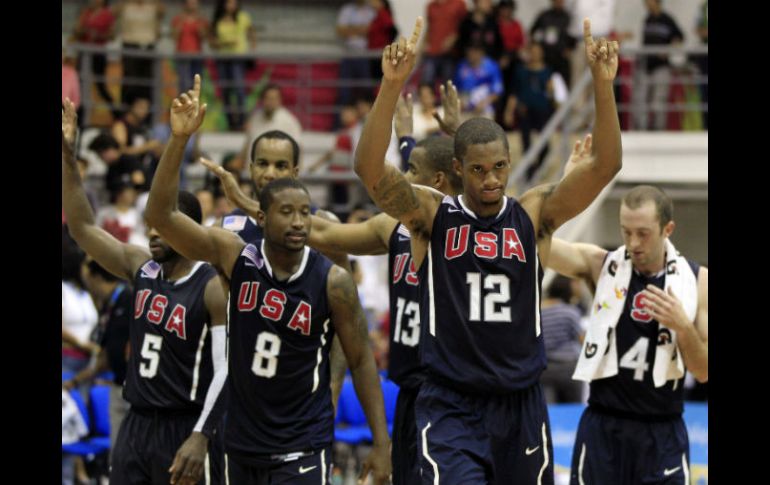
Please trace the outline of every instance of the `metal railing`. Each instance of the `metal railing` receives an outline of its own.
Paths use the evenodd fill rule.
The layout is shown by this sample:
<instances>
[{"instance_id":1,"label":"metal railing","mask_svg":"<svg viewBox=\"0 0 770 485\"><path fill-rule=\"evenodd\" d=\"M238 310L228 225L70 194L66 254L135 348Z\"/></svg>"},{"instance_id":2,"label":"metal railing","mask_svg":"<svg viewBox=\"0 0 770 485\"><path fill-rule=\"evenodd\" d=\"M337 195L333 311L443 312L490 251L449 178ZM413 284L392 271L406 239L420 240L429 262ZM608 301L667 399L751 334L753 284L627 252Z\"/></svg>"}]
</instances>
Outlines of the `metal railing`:
<instances>
[{"instance_id":1,"label":"metal railing","mask_svg":"<svg viewBox=\"0 0 770 485\"><path fill-rule=\"evenodd\" d=\"M677 84L693 87L708 86L708 76L698 72L696 67L688 58L694 55L708 55L707 46L689 47L649 46L647 47L625 47L620 50L620 61L619 72L615 79L616 93L616 103L619 116L628 115L625 123L621 123L622 129L633 129L638 126L640 120L647 121L651 114L664 113L708 113L708 102L690 103L652 103L648 101L648 88L657 84L670 87ZM557 130L561 129L559 148L549 153L550 157L557 157L560 164L557 174L561 173L571 151L571 136L576 134L582 137L581 129L593 124L594 106L590 70L587 68L571 89L569 97L554 114L541 132L538 138L523 156L509 180L509 187L528 188L544 181L542 177L548 171L549 161L544 162L534 174L528 183L526 179L527 168L534 163L542 149L549 143ZM681 56L687 61L679 66L669 66L673 75L684 75L685 79L671 79L667 82L654 81L650 79L650 74L646 72L647 58L654 55ZM617 91L631 91L633 98L629 101L623 102L617 99ZM630 66L633 70L632 75L620 75L621 71ZM580 107L580 111L576 112L576 105L585 100L584 104ZM644 123L645 129L650 125ZM585 123L590 119L592 123Z\"/></svg>"},{"instance_id":2,"label":"metal railing","mask_svg":"<svg viewBox=\"0 0 770 485\"><path fill-rule=\"evenodd\" d=\"M225 61L260 62L268 64L294 64L298 66L297 75L290 79L273 81L282 88L296 88L297 98L291 109L305 128L309 125L310 116L314 114L337 114L341 108L337 105L337 90L363 88L370 89L372 94L380 79L318 79L314 78L312 68L313 64L340 62L347 59L359 59L367 62L381 57L381 51L368 51L360 53L336 53L306 55L270 53L261 54L202 53L204 54L172 53L124 48L115 48L78 43L70 43L67 48L80 57L80 71L82 92L89 93L93 83L106 83L110 81L106 76L95 76L92 69L94 55L105 55L113 59L116 55L152 61L152 76L146 79L127 77L121 79L121 89L136 87L150 88L153 104L151 110L154 122L161 122L166 107L160 104L165 89L172 88L176 93L177 86L164 81L163 72L163 63L171 61L202 61L205 65L213 61ZM334 88L334 104L313 103L311 96L314 88ZM83 95L82 100L84 111L84 124L89 125L92 110L96 105L90 95ZM255 82L247 82L240 86L234 82L218 79L214 84L219 88L241 88L245 91L254 87ZM246 118L248 114L245 106L236 107L239 114ZM112 109L127 109L124 104L114 106L102 105Z\"/></svg>"}]
</instances>

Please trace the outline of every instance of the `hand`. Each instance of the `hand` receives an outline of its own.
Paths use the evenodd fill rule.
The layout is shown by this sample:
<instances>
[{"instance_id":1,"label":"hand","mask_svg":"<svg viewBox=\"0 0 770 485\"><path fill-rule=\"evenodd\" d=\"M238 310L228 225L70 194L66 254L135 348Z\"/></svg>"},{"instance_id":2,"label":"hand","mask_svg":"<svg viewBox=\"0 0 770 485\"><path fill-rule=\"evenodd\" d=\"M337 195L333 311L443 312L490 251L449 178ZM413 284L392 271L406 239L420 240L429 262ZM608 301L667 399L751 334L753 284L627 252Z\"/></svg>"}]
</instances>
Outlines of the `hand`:
<instances>
[{"instance_id":1,"label":"hand","mask_svg":"<svg viewBox=\"0 0 770 485\"><path fill-rule=\"evenodd\" d=\"M646 300L644 304L646 312L649 314L662 325L678 332L684 331L694 326L693 322L690 321L686 315L680 301L674 294L669 286L668 293L653 285L647 285L644 293Z\"/></svg>"},{"instance_id":2,"label":"hand","mask_svg":"<svg viewBox=\"0 0 770 485\"><path fill-rule=\"evenodd\" d=\"M178 136L188 136L193 134L200 126L204 118L207 104L200 105L200 86L201 84L200 75L196 74L194 78L194 84L193 89L183 93L172 102L170 121L172 134Z\"/></svg>"},{"instance_id":3,"label":"hand","mask_svg":"<svg viewBox=\"0 0 770 485\"><path fill-rule=\"evenodd\" d=\"M575 168L582 163L587 163L593 160L592 149L592 134L587 134L582 142L581 140L576 141L571 154L564 168L564 178Z\"/></svg>"},{"instance_id":4,"label":"hand","mask_svg":"<svg viewBox=\"0 0 770 485\"><path fill-rule=\"evenodd\" d=\"M241 190L237 179L234 174L226 170L220 165L217 164L210 160L200 157L199 160L208 170L219 178L226 197L233 205L238 206L237 201L239 197L244 198L246 197Z\"/></svg>"},{"instance_id":5,"label":"hand","mask_svg":"<svg viewBox=\"0 0 770 485\"><path fill-rule=\"evenodd\" d=\"M444 114L442 118L438 113L434 112L433 116L437 120L442 131L449 136L454 136L460 124L461 103L459 95L456 87L451 80L440 86L441 102Z\"/></svg>"},{"instance_id":6,"label":"hand","mask_svg":"<svg viewBox=\"0 0 770 485\"><path fill-rule=\"evenodd\" d=\"M405 83L412 71L415 65L417 54L417 44L419 40L423 25L423 21L422 17L417 17L414 29L409 41L402 37L397 41L385 47L383 51L382 62L383 78L388 81L398 83Z\"/></svg>"},{"instance_id":7,"label":"hand","mask_svg":"<svg viewBox=\"0 0 770 485\"><path fill-rule=\"evenodd\" d=\"M373 481L375 485L383 485L389 482L391 473L390 447L389 444L387 446L379 445L375 445L367 457L363 464L361 473L359 476L358 484L363 484L370 472L375 476Z\"/></svg>"},{"instance_id":8,"label":"hand","mask_svg":"<svg viewBox=\"0 0 770 485\"><path fill-rule=\"evenodd\" d=\"M410 93L405 96L406 100L405 101L403 96L399 96L396 106L394 121L396 135L398 139L402 138L404 136L413 136L413 107L412 94Z\"/></svg>"},{"instance_id":9,"label":"hand","mask_svg":"<svg viewBox=\"0 0 770 485\"><path fill-rule=\"evenodd\" d=\"M73 103L67 98L65 98L62 111L62 152L69 163L75 164L74 155L74 147L77 131L77 114Z\"/></svg>"},{"instance_id":10,"label":"hand","mask_svg":"<svg viewBox=\"0 0 770 485\"><path fill-rule=\"evenodd\" d=\"M594 81L600 80L605 81L613 81L616 75L618 66L618 55L619 45L617 41L609 41L603 37L595 42L591 34L590 21L587 17L584 21L584 31L585 51Z\"/></svg>"},{"instance_id":11,"label":"hand","mask_svg":"<svg viewBox=\"0 0 770 485\"><path fill-rule=\"evenodd\" d=\"M200 432L192 432L178 450L168 471L171 473L171 478L170 483L174 485L178 484L182 485L187 484L193 485L199 481L203 475L204 469L204 462L208 444L208 438Z\"/></svg>"}]
</instances>

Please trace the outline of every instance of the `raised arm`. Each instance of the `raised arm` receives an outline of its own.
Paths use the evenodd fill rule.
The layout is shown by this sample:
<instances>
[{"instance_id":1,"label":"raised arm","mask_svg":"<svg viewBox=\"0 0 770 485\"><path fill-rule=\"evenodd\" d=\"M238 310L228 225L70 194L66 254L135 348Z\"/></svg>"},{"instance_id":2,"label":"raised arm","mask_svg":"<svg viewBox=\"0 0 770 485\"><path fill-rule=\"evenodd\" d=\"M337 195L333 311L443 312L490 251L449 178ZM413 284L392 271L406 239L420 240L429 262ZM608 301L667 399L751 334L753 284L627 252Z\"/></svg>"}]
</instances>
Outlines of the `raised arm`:
<instances>
[{"instance_id":1,"label":"raised arm","mask_svg":"<svg viewBox=\"0 0 770 485\"><path fill-rule=\"evenodd\" d=\"M355 169L375 203L388 214L402 222L415 235L427 240L439 202L431 192L412 186L397 168L385 162L385 155L391 136L391 123L400 93L413 69L416 57L416 47L422 28L422 18L418 17L411 37L408 43L403 37L397 42L385 47L382 58L383 76L379 92L372 109L366 119L362 134L356 150Z\"/></svg>"},{"instance_id":2,"label":"raised arm","mask_svg":"<svg viewBox=\"0 0 770 485\"><path fill-rule=\"evenodd\" d=\"M437 111L434 111L433 116L438 122L442 132L449 136L454 137L460 124L461 102L457 89L452 81L448 80L445 84L440 85L440 90L441 102L443 110L443 119Z\"/></svg>"},{"instance_id":3,"label":"raised arm","mask_svg":"<svg viewBox=\"0 0 770 485\"><path fill-rule=\"evenodd\" d=\"M145 217L149 225L155 228L168 243L178 252L189 259L208 261L223 271L228 278L236 259L245 244L235 233L219 228L201 226L181 212L176 207L179 182L179 173L185 146L190 137L199 127L205 115L206 105L200 105L200 76L196 74L193 88L175 99L172 104L170 120L172 135L161 158L155 174L145 212Z\"/></svg>"},{"instance_id":4,"label":"raised arm","mask_svg":"<svg viewBox=\"0 0 770 485\"><path fill-rule=\"evenodd\" d=\"M74 149L77 127L77 117L74 105L69 99L65 99L62 114L62 204L66 216L69 233L81 248L103 267L121 279L132 280L140 265L151 257L149 249L123 243L95 224L94 214L84 190L76 164Z\"/></svg>"},{"instance_id":5,"label":"raised arm","mask_svg":"<svg viewBox=\"0 0 770 485\"><path fill-rule=\"evenodd\" d=\"M360 479L365 479L371 470L374 475L374 483L378 485L387 483L391 471L390 456L390 442L387 429L382 392L375 362L369 343L365 317L359 301L355 285L350 274L334 265L329 272L327 283L327 293L331 310L331 318L338 335L350 368L356 393L361 403L373 434L373 448L363 465Z\"/></svg>"},{"instance_id":6,"label":"raised arm","mask_svg":"<svg viewBox=\"0 0 770 485\"><path fill-rule=\"evenodd\" d=\"M607 251L596 245L584 243L573 243L557 238L553 238L551 242L550 253L547 259L546 266L560 274L572 278L579 278L591 281L595 285L598 279Z\"/></svg>"},{"instance_id":7,"label":"raised arm","mask_svg":"<svg viewBox=\"0 0 770 485\"><path fill-rule=\"evenodd\" d=\"M561 225L587 208L622 167L622 152L620 130L613 90L613 81L617 72L618 60L618 44L604 39L594 40L591 35L589 19L584 19L584 36L587 56L593 78L596 112L596 119L593 132L593 159L576 167L555 186L538 186L525 193L521 202L533 218L540 238L545 235L549 236Z\"/></svg>"}]
</instances>

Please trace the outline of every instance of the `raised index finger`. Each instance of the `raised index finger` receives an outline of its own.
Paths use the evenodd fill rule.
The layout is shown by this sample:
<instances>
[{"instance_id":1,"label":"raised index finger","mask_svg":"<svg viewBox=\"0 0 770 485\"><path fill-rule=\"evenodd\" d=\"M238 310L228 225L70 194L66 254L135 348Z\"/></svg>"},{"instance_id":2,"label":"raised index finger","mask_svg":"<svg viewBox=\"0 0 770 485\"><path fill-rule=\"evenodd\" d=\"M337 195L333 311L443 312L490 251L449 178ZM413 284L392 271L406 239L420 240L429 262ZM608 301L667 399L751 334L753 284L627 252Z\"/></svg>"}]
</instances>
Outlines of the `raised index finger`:
<instances>
[{"instance_id":1,"label":"raised index finger","mask_svg":"<svg viewBox=\"0 0 770 485\"><path fill-rule=\"evenodd\" d=\"M409 47L413 50L415 49L420 37L423 26L423 16L418 16L416 20L414 28L411 36L409 40Z\"/></svg>"},{"instance_id":2,"label":"raised index finger","mask_svg":"<svg viewBox=\"0 0 770 485\"><path fill-rule=\"evenodd\" d=\"M195 74L194 79L193 91L196 99L200 99L201 79L199 74Z\"/></svg>"},{"instance_id":3,"label":"raised index finger","mask_svg":"<svg viewBox=\"0 0 770 485\"><path fill-rule=\"evenodd\" d=\"M590 19L586 17L583 22L583 30L584 40L587 45L592 45L594 41L593 42L593 38L591 34L591 26Z\"/></svg>"}]
</instances>

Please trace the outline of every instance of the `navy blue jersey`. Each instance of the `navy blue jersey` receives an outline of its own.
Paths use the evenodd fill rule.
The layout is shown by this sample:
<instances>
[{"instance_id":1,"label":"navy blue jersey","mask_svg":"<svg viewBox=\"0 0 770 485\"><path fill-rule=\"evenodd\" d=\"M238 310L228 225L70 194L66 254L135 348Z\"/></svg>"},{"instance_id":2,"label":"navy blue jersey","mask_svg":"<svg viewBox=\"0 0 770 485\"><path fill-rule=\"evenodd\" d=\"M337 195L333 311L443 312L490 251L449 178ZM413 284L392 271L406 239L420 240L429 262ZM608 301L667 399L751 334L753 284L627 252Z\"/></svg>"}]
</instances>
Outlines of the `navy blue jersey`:
<instances>
[{"instance_id":1,"label":"navy blue jersey","mask_svg":"<svg viewBox=\"0 0 770 485\"><path fill-rule=\"evenodd\" d=\"M168 281L163 278L161 265L151 259L139 269L134 279L134 310L132 323L129 330L131 350L128 364L124 396L131 405L140 408L161 408L167 410L193 411L202 409L206 392L213 376L211 354L211 338L208 329L210 318L204 302L205 287L211 279L217 276L216 270L207 263L196 262L188 275L175 281Z\"/></svg>"},{"instance_id":2,"label":"navy blue jersey","mask_svg":"<svg viewBox=\"0 0 770 485\"><path fill-rule=\"evenodd\" d=\"M663 327L644 310L644 300L642 292L649 283L663 289L665 281L665 271L650 277L641 274L633 270L624 309L615 329L618 360L618 374L612 377L594 380L590 384L589 404L628 414L639 416L658 416L677 415L682 413L684 396L683 379L668 381L658 389L654 385L652 373L657 344L670 342L671 334L667 328ZM697 280L699 265L688 260Z\"/></svg>"},{"instance_id":3,"label":"navy blue jersey","mask_svg":"<svg viewBox=\"0 0 770 485\"><path fill-rule=\"evenodd\" d=\"M419 281L411 254L410 233L405 226L398 224L394 229L389 239L390 311L390 326L389 359L388 378L402 387L417 388L425 377L419 361L418 348L420 337Z\"/></svg>"},{"instance_id":4,"label":"navy blue jersey","mask_svg":"<svg viewBox=\"0 0 770 485\"><path fill-rule=\"evenodd\" d=\"M244 242L251 243L263 239L263 230L258 224L256 220L249 216L240 208L236 208L222 219L222 227L238 234ZM311 205L311 214L315 214L318 210L316 206Z\"/></svg>"},{"instance_id":5,"label":"navy blue jersey","mask_svg":"<svg viewBox=\"0 0 770 485\"><path fill-rule=\"evenodd\" d=\"M518 201L506 197L501 211L494 217L479 218L462 203L462 197L445 196L435 216L427 257L420 268L422 325L421 358L431 378L462 391L478 393L506 393L526 388L536 382L546 363L543 339L540 329L540 286L543 274L538 257L533 223Z\"/></svg>"},{"instance_id":6,"label":"navy blue jersey","mask_svg":"<svg viewBox=\"0 0 770 485\"><path fill-rule=\"evenodd\" d=\"M299 270L285 282L276 280L264 252L264 241L258 245L248 243L237 260L231 274L229 312L229 394L225 436L227 453L236 455L243 461L260 464L265 456L323 449L332 443L334 419L330 387L329 354L334 333L327 296L327 277L333 262L306 246Z\"/></svg>"}]
</instances>

